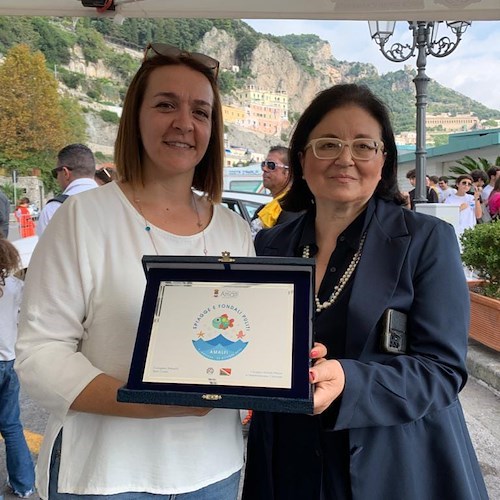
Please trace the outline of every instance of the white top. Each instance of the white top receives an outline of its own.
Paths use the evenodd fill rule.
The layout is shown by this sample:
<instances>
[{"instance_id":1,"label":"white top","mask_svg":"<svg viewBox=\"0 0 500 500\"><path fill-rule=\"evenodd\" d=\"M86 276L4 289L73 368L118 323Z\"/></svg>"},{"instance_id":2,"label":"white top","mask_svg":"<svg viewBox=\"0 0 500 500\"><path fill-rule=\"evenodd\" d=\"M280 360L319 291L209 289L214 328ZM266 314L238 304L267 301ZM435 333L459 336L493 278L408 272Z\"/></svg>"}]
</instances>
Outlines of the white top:
<instances>
[{"instance_id":1,"label":"white top","mask_svg":"<svg viewBox=\"0 0 500 500\"><path fill-rule=\"evenodd\" d=\"M459 206L463 203L467 203L468 207L463 210L460 210L459 214L458 233L456 234L461 235L465 229L472 228L476 225L477 222L475 214L475 203L474 196L466 193L464 196L459 196L456 194L448 196L444 202L446 204L458 205Z\"/></svg>"},{"instance_id":2,"label":"white top","mask_svg":"<svg viewBox=\"0 0 500 500\"><path fill-rule=\"evenodd\" d=\"M490 195L494 187L493 185L487 184L489 185L484 186L482 191L481 194L481 198L483 202L487 202Z\"/></svg>"},{"instance_id":3,"label":"white top","mask_svg":"<svg viewBox=\"0 0 500 500\"><path fill-rule=\"evenodd\" d=\"M70 198L56 213L34 252L27 277L19 328L16 368L26 391L51 413L37 464L37 487L41 497L46 500L51 447L60 429L64 425L59 489L78 494L113 494L126 491L141 491L159 494L172 494L193 491L228 477L242 467L244 448L238 410L215 409L203 417L180 417L143 420L68 411L69 407L79 393L100 373L104 372L123 381L127 380L145 288L145 277L141 262L142 256L155 254L144 220L114 182ZM211 222L204 232L209 255L218 255L225 250L236 256L255 256L248 225L240 216L220 205L215 205ZM177 236L152 226L151 235L161 255L202 255L204 246L202 232L192 236Z\"/></svg>"},{"instance_id":4,"label":"white top","mask_svg":"<svg viewBox=\"0 0 500 500\"><path fill-rule=\"evenodd\" d=\"M438 193L438 201L442 203L451 195L452 195L456 194L457 190L451 187L447 187L449 188L443 189L439 188Z\"/></svg>"},{"instance_id":5,"label":"white top","mask_svg":"<svg viewBox=\"0 0 500 500\"><path fill-rule=\"evenodd\" d=\"M20 304L21 306L23 283L20 279L9 275L5 280L5 285L0 287L3 291L3 295L0 298L0 361L12 361L15 357L14 348L17 336L17 326Z\"/></svg>"},{"instance_id":6,"label":"white top","mask_svg":"<svg viewBox=\"0 0 500 500\"><path fill-rule=\"evenodd\" d=\"M37 223L37 234L40 236L44 231L47 225L55 213L60 207L62 204L56 201L48 202L40 213ZM69 184L62 194L70 196L98 187L98 185L93 178L78 178Z\"/></svg>"}]
</instances>

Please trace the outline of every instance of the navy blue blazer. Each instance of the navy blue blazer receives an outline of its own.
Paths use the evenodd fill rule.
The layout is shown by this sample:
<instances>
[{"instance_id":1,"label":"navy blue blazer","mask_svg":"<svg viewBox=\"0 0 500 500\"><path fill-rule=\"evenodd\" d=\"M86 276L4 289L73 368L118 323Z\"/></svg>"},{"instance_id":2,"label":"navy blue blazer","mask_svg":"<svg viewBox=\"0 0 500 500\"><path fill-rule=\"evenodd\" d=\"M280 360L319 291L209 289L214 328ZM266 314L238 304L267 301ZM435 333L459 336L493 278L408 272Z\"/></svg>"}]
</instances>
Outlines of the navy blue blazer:
<instances>
[{"instance_id":1,"label":"navy blue blazer","mask_svg":"<svg viewBox=\"0 0 500 500\"><path fill-rule=\"evenodd\" d=\"M323 473L335 475L321 436L322 432L348 431L350 453L349 464L352 500L476 500L488 498L478 462L467 430L458 396L467 379L466 364L469 318L469 297L455 234L452 226L437 218L416 213L377 198L374 215L368 227L362 256L355 275L348 309L345 359L339 360L345 372L346 381L338 415L316 417L275 413L254 413L250 429L243 500L323 500L320 491ZM255 242L258 255L294 256L305 221L304 216L296 220L258 233ZM388 307L408 314L408 354L400 355L385 353L380 347L380 319Z\"/></svg>"}]
</instances>

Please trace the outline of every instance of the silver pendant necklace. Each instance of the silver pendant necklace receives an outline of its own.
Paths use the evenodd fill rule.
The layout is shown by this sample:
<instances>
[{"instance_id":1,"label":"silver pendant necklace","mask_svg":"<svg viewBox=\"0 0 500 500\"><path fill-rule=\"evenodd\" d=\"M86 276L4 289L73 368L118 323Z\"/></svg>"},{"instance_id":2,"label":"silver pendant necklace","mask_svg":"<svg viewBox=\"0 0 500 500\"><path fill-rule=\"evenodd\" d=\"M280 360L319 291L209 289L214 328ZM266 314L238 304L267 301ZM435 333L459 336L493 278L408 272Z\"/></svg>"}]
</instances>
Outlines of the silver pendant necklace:
<instances>
[{"instance_id":1,"label":"silver pendant necklace","mask_svg":"<svg viewBox=\"0 0 500 500\"><path fill-rule=\"evenodd\" d=\"M152 245L155 251L156 255L160 255L152 235L152 228L151 224L147 220L142 209L141 200L137 198L134 189L133 194L133 198L135 203L144 222L144 228L148 235ZM198 207L196 202L195 193L191 190L191 194L193 206L196 213L197 219L196 225L201 229L203 244L203 254L207 257L208 253L205 235L204 228L204 224L202 223Z\"/></svg>"},{"instance_id":2,"label":"silver pendant necklace","mask_svg":"<svg viewBox=\"0 0 500 500\"><path fill-rule=\"evenodd\" d=\"M328 300L321 303L317 295L315 297L316 312L318 313L332 306L337 300L342 291L348 283L358 264L361 257L363 247L366 237L366 231L362 236L357 250L347 268L339 280ZM310 250L309 245L304 246L302 257L305 258L310 258Z\"/></svg>"}]
</instances>

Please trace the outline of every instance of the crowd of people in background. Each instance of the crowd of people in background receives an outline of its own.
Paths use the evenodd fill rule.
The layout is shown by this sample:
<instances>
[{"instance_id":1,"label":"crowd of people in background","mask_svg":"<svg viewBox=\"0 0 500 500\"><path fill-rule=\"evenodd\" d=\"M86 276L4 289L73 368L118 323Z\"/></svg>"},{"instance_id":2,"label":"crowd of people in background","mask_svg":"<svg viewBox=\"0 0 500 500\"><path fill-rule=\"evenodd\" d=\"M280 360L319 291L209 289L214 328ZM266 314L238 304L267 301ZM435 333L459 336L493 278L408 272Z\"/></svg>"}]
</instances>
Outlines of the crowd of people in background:
<instances>
[{"instance_id":1,"label":"crowd of people in background","mask_svg":"<svg viewBox=\"0 0 500 500\"><path fill-rule=\"evenodd\" d=\"M440 203L458 206L459 210L457 236L460 237L466 229L470 229L479 223L487 223L500 217L499 209L500 201L500 183L496 181L500 178L500 166L491 166L487 171L476 169L467 174L463 174L452 180L453 185L450 185L450 179L446 176L426 175L426 197L428 203ZM407 208L415 209L415 188L407 193ZM416 182L416 171L413 169L407 172L406 177L414 188Z\"/></svg>"}]
</instances>

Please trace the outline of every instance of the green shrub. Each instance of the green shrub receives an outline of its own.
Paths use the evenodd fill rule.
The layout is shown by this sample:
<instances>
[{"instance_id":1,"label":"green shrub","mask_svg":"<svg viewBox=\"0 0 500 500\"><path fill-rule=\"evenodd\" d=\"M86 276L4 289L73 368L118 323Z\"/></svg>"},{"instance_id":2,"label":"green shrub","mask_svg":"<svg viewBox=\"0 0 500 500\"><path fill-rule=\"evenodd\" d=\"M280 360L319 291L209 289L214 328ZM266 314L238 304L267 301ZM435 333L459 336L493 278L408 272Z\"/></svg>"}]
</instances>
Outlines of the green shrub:
<instances>
[{"instance_id":1,"label":"green shrub","mask_svg":"<svg viewBox=\"0 0 500 500\"><path fill-rule=\"evenodd\" d=\"M465 230L461 237L462 249L463 247L462 259L465 265L475 270L479 277L485 281L483 289L485 295L493 298L500 299L500 220L489 223L478 224L472 229Z\"/></svg>"},{"instance_id":2,"label":"green shrub","mask_svg":"<svg viewBox=\"0 0 500 500\"><path fill-rule=\"evenodd\" d=\"M100 110L99 114L103 121L104 121L108 123L118 124L120 120L119 116L115 112L107 110Z\"/></svg>"},{"instance_id":3,"label":"green shrub","mask_svg":"<svg viewBox=\"0 0 500 500\"><path fill-rule=\"evenodd\" d=\"M60 78L68 88L75 89L79 87L85 80L85 76L81 74L73 72L66 71L62 72L61 70L60 74Z\"/></svg>"}]
</instances>

